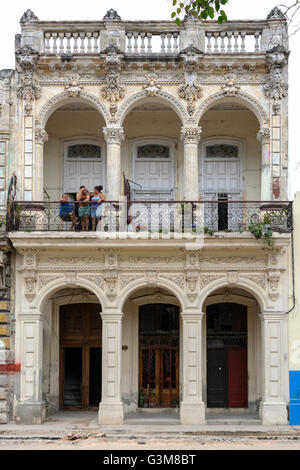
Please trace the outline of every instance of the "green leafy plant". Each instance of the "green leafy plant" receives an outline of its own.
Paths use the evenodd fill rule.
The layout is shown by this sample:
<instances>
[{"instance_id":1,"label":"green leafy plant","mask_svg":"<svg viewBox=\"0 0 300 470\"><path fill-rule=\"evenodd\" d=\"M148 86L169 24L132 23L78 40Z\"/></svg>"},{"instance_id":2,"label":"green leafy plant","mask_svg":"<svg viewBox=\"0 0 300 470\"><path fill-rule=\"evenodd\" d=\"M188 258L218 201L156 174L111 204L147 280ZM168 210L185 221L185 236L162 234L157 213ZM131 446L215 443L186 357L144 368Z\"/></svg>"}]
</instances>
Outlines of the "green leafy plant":
<instances>
[{"instance_id":1,"label":"green leafy plant","mask_svg":"<svg viewBox=\"0 0 300 470\"><path fill-rule=\"evenodd\" d=\"M139 407L143 408L145 401L145 390L142 388L140 388L139 393Z\"/></svg>"},{"instance_id":2,"label":"green leafy plant","mask_svg":"<svg viewBox=\"0 0 300 470\"><path fill-rule=\"evenodd\" d=\"M273 233L271 230L265 230L265 225L264 221L262 222L258 222L254 223L249 226L249 231L254 235L257 240L260 239L264 238L265 244L271 247L273 247L274 246Z\"/></svg>"},{"instance_id":3,"label":"green leafy plant","mask_svg":"<svg viewBox=\"0 0 300 470\"><path fill-rule=\"evenodd\" d=\"M227 4L229 0L171 0L174 10L171 15L171 17L179 27L181 23L180 15L183 13L196 17L202 20L213 19L217 16L217 20L220 25L225 21L227 21L227 16L225 12L221 7Z\"/></svg>"}]
</instances>

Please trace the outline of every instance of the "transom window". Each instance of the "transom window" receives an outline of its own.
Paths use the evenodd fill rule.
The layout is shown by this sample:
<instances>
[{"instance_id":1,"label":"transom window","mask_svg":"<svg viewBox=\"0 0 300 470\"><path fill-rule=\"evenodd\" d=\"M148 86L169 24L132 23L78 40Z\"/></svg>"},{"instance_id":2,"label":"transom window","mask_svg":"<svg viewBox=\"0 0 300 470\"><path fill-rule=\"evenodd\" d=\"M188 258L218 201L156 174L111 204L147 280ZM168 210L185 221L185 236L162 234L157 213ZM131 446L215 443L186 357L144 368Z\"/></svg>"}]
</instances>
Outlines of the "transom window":
<instances>
[{"instance_id":1,"label":"transom window","mask_svg":"<svg viewBox=\"0 0 300 470\"><path fill-rule=\"evenodd\" d=\"M101 147L96 145L90 144L75 144L77 145L72 145L68 147L68 159L87 160L95 159L96 160L101 160L102 155L101 154Z\"/></svg>"},{"instance_id":2,"label":"transom window","mask_svg":"<svg viewBox=\"0 0 300 470\"><path fill-rule=\"evenodd\" d=\"M239 150L238 146L225 144L216 144L218 145L207 146L206 149L206 158L209 159L238 159L239 157Z\"/></svg>"},{"instance_id":3,"label":"transom window","mask_svg":"<svg viewBox=\"0 0 300 470\"><path fill-rule=\"evenodd\" d=\"M170 151L169 147L161 145L153 144L147 144L149 145L145 145L137 147L137 159L169 159L170 157Z\"/></svg>"}]
</instances>

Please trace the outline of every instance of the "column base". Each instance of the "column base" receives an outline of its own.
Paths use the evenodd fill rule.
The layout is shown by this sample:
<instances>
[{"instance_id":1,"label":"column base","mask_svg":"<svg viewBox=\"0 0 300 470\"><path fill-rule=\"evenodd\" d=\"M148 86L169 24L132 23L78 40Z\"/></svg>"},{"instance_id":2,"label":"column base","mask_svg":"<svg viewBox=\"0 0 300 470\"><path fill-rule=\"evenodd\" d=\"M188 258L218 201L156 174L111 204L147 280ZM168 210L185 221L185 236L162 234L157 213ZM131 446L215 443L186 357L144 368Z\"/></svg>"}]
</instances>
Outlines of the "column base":
<instances>
[{"instance_id":1,"label":"column base","mask_svg":"<svg viewBox=\"0 0 300 470\"><path fill-rule=\"evenodd\" d=\"M46 418L46 412L45 403L36 402L32 402L28 401L29 402L17 402L15 410L15 420L17 424L34 425L42 424Z\"/></svg>"},{"instance_id":2,"label":"column base","mask_svg":"<svg viewBox=\"0 0 300 470\"><path fill-rule=\"evenodd\" d=\"M98 415L98 423L102 425L116 425L123 424L124 420L124 416L123 403L106 403L104 404L100 403Z\"/></svg>"},{"instance_id":3,"label":"column base","mask_svg":"<svg viewBox=\"0 0 300 470\"><path fill-rule=\"evenodd\" d=\"M197 425L206 424L205 417L205 407L204 402L190 403L185 402L187 403L182 402L180 406L180 416L181 424L186 425Z\"/></svg>"},{"instance_id":4,"label":"column base","mask_svg":"<svg viewBox=\"0 0 300 470\"><path fill-rule=\"evenodd\" d=\"M287 406L286 403L271 403L266 402L262 403L260 411L260 416L262 420L262 424L266 426L271 425L284 425L288 424Z\"/></svg>"}]
</instances>

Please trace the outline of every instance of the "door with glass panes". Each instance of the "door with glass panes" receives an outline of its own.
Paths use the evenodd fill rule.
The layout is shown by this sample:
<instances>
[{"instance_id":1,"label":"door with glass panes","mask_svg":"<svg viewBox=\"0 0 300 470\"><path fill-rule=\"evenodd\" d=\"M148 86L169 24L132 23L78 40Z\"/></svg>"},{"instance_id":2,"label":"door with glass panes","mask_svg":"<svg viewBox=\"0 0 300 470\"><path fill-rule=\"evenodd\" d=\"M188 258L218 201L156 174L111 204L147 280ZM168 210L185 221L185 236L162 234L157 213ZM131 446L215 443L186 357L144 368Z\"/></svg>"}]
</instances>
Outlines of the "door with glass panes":
<instances>
[{"instance_id":1,"label":"door with glass panes","mask_svg":"<svg viewBox=\"0 0 300 470\"><path fill-rule=\"evenodd\" d=\"M217 231L226 230L237 230L242 226L243 222L242 204L237 203L242 199L242 175L241 152L242 148L240 144L207 142L202 147L202 163L200 166L202 174L200 178L202 199L205 201L212 201L205 203L205 225Z\"/></svg>"}]
</instances>

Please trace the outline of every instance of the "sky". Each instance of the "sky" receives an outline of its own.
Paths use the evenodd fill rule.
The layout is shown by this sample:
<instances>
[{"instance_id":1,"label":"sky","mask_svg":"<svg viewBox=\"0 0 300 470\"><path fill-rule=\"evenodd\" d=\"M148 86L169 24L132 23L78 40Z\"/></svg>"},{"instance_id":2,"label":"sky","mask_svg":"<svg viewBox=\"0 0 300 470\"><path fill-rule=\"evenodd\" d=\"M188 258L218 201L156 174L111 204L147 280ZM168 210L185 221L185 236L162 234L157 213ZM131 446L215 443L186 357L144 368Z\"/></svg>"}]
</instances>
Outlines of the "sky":
<instances>
[{"instance_id":1,"label":"sky","mask_svg":"<svg viewBox=\"0 0 300 470\"><path fill-rule=\"evenodd\" d=\"M20 32L19 21L23 13L29 8L38 16L39 20L101 20L109 8L114 8L123 20L171 20L172 4L171 0L79 0L51 0L47 2L40 0L11 0L1 8L0 27L0 42L1 46L0 61L0 69L7 68L14 68L14 35ZM300 40L300 31L290 37L289 84L289 145L290 173L291 177L290 184L289 198L293 199L295 191L300 191L300 166L296 171L297 163L300 159L300 152L298 152L298 130L297 123L298 109L300 102L300 49L297 45ZM281 4L280 0L230 0L225 9L229 20L239 19L243 20L252 19L265 19L273 7ZM284 5L291 5L295 0L283 0ZM300 23L300 12L296 22Z\"/></svg>"}]
</instances>

